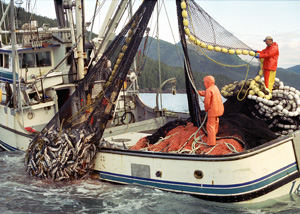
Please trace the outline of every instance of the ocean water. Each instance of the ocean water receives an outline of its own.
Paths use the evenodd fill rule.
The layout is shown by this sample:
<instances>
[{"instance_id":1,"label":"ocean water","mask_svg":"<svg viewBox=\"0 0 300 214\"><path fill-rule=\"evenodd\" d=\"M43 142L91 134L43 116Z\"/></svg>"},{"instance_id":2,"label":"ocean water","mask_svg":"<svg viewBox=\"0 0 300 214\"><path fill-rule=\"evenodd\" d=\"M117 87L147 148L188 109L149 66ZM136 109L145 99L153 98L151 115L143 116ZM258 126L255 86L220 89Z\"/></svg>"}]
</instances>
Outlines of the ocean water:
<instances>
[{"instance_id":1,"label":"ocean water","mask_svg":"<svg viewBox=\"0 0 300 214\"><path fill-rule=\"evenodd\" d=\"M145 213L154 214L160 213L173 214L205 213L232 214L246 213L253 214L267 214L272 213L289 214L300 213L300 196L293 195L274 200L271 205L259 205L252 207L244 207L233 205L229 205L204 201L188 195L171 193L135 185L119 185L88 178L84 180L68 182L57 182L41 180L32 177L26 174L24 164L24 159L25 153L20 151L14 152L0 152L0 214L26 214L32 213L36 214L85 213L100 213L141 214ZM163 107L169 110L184 111L187 107L186 95L179 94L177 95L164 95ZM147 105L154 106L156 101L147 100L156 96L153 94L140 94ZM173 105L178 107L171 109Z\"/></svg>"}]
</instances>

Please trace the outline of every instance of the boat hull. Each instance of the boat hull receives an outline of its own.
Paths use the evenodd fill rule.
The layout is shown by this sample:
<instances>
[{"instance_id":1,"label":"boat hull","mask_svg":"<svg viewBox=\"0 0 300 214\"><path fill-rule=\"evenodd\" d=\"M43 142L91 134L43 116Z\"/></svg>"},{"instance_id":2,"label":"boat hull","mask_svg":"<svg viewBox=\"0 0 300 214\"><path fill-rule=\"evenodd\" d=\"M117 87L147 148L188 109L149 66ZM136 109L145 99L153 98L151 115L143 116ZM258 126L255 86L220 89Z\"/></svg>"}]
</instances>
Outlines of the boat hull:
<instances>
[{"instance_id":1,"label":"boat hull","mask_svg":"<svg viewBox=\"0 0 300 214\"><path fill-rule=\"evenodd\" d=\"M231 203L253 203L266 201L272 199L288 194L297 193L300 180L300 175L297 160L297 152L295 148L297 137L286 137L264 145L250 151L237 154L221 156L202 156L178 154L170 154L121 150L103 149L97 155L95 163L95 170L101 180L124 184L136 184L168 191L182 193L190 194L199 198L211 201Z\"/></svg>"}]
</instances>

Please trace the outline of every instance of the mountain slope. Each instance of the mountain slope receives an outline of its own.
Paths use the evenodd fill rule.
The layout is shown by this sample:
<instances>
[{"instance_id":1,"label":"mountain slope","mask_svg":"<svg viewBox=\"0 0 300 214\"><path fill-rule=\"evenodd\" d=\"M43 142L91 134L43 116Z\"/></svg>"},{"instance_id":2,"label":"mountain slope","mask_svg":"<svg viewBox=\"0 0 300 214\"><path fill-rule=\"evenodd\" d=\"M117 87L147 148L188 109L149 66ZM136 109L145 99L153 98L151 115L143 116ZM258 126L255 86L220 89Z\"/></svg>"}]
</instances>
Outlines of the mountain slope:
<instances>
[{"instance_id":1,"label":"mountain slope","mask_svg":"<svg viewBox=\"0 0 300 214\"><path fill-rule=\"evenodd\" d=\"M195 51L190 51L189 54L190 61L193 68L197 68L194 72L194 76L198 81L197 77L201 71L201 76L206 75L221 75L226 78L227 82L230 78L233 81L239 81L244 80L247 75L247 79L253 78L257 75L260 68L256 64L256 66L250 63L248 73L246 66L241 68L225 67L217 64L206 58L199 58L199 54ZM178 48L173 44L160 40L159 44L160 50L160 60L167 65L172 67L181 67L183 72L183 53L182 48L180 43L176 44ZM292 86L300 90L299 82L300 80L300 70L298 74L299 66L295 66L289 69L277 68L277 76L285 85ZM158 51L157 40L153 38L149 38L147 48L145 55L155 61L159 60L158 59ZM226 57L230 57L225 54L221 56L220 61L224 61ZM231 57L230 61L231 60L240 60L237 55L235 59ZM210 52L209 54L214 54L214 52ZM143 46L144 40L141 45L141 47ZM224 72L220 73L221 69ZM219 85L220 88L224 85Z\"/></svg>"},{"instance_id":2,"label":"mountain slope","mask_svg":"<svg viewBox=\"0 0 300 214\"><path fill-rule=\"evenodd\" d=\"M286 70L294 72L298 74L300 74L300 65L298 65L291 67L286 69Z\"/></svg>"}]
</instances>

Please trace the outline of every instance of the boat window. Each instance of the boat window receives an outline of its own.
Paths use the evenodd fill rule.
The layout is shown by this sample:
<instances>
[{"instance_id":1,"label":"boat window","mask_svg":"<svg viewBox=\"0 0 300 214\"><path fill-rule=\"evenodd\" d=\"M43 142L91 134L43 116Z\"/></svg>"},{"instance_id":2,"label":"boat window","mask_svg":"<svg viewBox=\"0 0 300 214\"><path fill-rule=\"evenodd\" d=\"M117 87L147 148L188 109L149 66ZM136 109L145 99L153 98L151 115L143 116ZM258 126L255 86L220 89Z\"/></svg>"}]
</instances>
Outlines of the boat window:
<instances>
[{"instance_id":1,"label":"boat window","mask_svg":"<svg viewBox=\"0 0 300 214\"><path fill-rule=\"evenodd\" d=\"M8 54L4 54L4 66L5 68L9 68L9 55Z\"/></svg>"},{"instance_id":2,"label":"boat window","mask_svg":"<svg viewBox=\"0 0 300 214\"><path fill-rule=\"evenodd\" d=\"M0 67L3 67L3 54L0 54Z\"/></svg>"},{"instance_id":3,"label":"boat window","mask_svg":"<svg viewBox=\"0 0 300 214\"><path fill-rule=\"evenodd\" d=\"M50 66L52 65L51 60L51 55L50 51L45 51L47 52L26 53L23 53L19 54L19 60L20 68L24 68L43 67Z\"/></svg>"},{"instance_id":4,"label":"boat window","mask_svg":"<svg viewBox=\"0 0 300 214\"><path fill-rule=\"evenodd\" d=\"M38 52L36 53L36 57L37 67L42 67L51 66L51 56L49 51L45 52Z\"/></svg>"},{"instance_id":5,"label":"boat window","mask_svg":"<svg viewBox=\"0 0 300 214\"><path fill-rule=\"evenodd\" d=\"M19 54L19 60L21 69L22 68L27 68L25 67L29 68L36 67L35 56L34 58L35 53L22 53L24 54Z\"/></svg>"}]
</instances>

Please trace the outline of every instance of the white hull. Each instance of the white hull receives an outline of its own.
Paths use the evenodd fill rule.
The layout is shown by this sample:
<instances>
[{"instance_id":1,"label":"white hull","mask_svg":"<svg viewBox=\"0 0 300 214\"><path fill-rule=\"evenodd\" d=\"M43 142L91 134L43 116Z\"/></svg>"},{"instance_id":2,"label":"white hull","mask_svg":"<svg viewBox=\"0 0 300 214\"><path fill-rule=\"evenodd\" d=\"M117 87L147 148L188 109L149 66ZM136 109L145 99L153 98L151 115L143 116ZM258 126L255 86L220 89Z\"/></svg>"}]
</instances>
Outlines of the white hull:
<instances>
[{"instance_id":1,"label":"white hull","mask_svg":"<svg viewBox=\"0 0 300 214\"><path fill-rule=\"evenodd\" d=\"M101 150L97 155L95 163L95 169L100 179L112 182L127 184L137 184L168 191L190 194L203 199L217 202L238 203L251 203L264 202L284 195L297 193L297 189L300 184L300 174L297 162L297 153L300 157L300 152L295 145L300 144L300 140L296 138L300 133L298 131L294 137L285 137L251 150L237 154L226 155L222 156L200 156L180 154L172 154L121 150L105 149Z\"/></svg>"}]
</instances>

